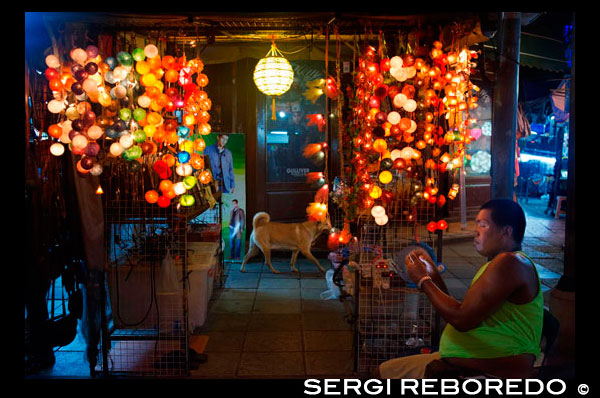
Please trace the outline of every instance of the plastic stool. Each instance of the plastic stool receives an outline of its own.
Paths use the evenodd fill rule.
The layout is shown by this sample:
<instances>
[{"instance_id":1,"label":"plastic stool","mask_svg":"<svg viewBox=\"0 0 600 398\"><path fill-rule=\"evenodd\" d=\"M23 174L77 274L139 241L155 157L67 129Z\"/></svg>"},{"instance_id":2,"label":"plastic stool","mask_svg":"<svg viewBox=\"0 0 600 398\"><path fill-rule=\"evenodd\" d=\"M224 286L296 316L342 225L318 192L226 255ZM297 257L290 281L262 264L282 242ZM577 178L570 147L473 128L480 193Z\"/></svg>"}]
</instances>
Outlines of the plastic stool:
<instances>
[{"instance_id":1,"label":"plastic stool","mask_svg":"<svg viewBox=\"0 0 600 398\"><path fill-rule=\"evenodd\" d=\"M561 210L562 204L567 199L566 196L557 196L556 201L555 219L559 219L561 213L565 213L566 215L566 210Z\"/></svg>"}]
</instances>

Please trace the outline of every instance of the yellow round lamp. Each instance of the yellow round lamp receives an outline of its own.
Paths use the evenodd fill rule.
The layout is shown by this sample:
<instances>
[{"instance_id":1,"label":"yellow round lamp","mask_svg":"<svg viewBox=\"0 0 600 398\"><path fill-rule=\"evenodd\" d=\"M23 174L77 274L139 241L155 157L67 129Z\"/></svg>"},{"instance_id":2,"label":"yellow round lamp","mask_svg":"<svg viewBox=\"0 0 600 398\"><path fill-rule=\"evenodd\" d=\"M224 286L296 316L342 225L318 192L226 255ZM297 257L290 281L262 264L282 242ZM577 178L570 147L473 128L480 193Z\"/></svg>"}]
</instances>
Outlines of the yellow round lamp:
<instances>
[{"instance_id":1,"label":"yellow round lamp","mask_svg":"<svg viewBox=\"0 0 600 398\"><path fill-rule=\"evenodd\" d=\"M272 120L276 120L275 111L275 96L281 95L288 91L294 80L294 73L291 64L278 50L273 42L270 51L256 64L253 76L254 81L258 89L266 95L273 96L273 103Z\"/></svg>"}]
</instances>

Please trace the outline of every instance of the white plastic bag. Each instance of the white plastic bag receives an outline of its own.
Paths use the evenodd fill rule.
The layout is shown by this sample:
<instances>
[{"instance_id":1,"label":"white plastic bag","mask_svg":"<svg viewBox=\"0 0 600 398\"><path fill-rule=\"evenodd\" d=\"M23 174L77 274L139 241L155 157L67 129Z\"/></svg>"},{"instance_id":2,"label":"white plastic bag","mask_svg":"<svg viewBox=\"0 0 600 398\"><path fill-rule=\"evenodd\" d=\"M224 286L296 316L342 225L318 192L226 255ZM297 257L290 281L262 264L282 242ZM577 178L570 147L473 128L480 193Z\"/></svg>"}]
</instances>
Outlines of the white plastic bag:
<instances>
[{"instance_id":1,"label":"white plastic bag","mask_svg":"<svg viewBox=\"0 0 600 398\"><path fill-rule=\"evenodd\" d=\"M332 269L327 270L325 277L327 284L328 290L324 291L320 294L321 299L325 300L334 299L338 298L340 295L340 291L338 286L333 283L333 276L335 271Z\"/></svg>"},{"instance_id":2,"label":"white plastic bag","mask_svg":"<svg viewBox=\"0 0 600 398\"><path fill-rule=\"evenodd\" d=\"M178 292L180 288L178 275L177 274L177 268L175 264L175 261L172 257L169 249L167 249L167 252L161 263L161 265L157 280L156 289L157 293L174 293Z\"/></svg>"}]
</instances>

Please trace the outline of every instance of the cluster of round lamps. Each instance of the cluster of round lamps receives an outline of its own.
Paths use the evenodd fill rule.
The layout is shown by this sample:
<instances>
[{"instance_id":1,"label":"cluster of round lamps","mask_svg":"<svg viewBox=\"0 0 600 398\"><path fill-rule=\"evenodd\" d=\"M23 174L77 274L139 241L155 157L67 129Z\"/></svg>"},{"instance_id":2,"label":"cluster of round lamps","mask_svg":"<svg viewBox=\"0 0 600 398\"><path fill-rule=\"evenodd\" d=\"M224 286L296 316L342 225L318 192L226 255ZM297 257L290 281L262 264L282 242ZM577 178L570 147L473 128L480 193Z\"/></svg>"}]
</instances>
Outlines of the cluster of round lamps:
<instances>
[{"instance_id":1,"label":"cluster of round lamps","mask_svg":"<svg viewBox=\"0 0 600 398\"><path fill-rule=\"evenodd\" d=\"M55 156L63 155L66 149L78 156L77 169L81 175L90 174L96 176L102 174L106 162L127 161L133 171L139 170L146 155L152 155L153 169L160 177L160 186L147 192L145 196L146 201L166 208L177 195L181 206L193 206L196 198L189 192L199 184L208 184L212 179L211 172L205 168L202 153L205 147L203 136L211 133L209 109L213 106L204 89L208 84L208 77L203 72L204 65L201 59L161 55L156 45L148 44L130 52L122 50L114 56L102 57L95 45L72 49L64 62L55 54L46 55L45 61L47 68L44 73L53 97L47 103L47 110L56 116L57 121L48 127L48 135L56 141L50 147L50 153Z\"/></svg>"},{"instance_id":2,"label":"cluster of round lamps","mask_svg":"<svg viewBox=\"0 0 600 398\"><path fill-rule=\"evenodd\" d=\"M366 46L358 61L358 67L354 77L354 97L352 103L352 115L347 124L351 150L349 174L353 180L348 182L349 192L355 192L342 200L353 201L347 204L369 212L378 225L386 225L389 219L385 209L394 198L394 183L401 175L420 184L412 184L409 204L414 208L422 199L442 207L446 202L446 197L440 191L437 185L440 173L459 170L469 158L465 150L477 135L471 133L471 128L476 120L469 116L469 111L477 107L477 95L479 88L470 81L470 71L478 54L468 50L443 52L442 43L435 41L429 53L416 55L410 53L383 58L374 47ZM427 226L429 231L447 229L447 222L440 220ZM447 197L454 200L458 191L454 184Z\"/></svg>"}]
</instances>

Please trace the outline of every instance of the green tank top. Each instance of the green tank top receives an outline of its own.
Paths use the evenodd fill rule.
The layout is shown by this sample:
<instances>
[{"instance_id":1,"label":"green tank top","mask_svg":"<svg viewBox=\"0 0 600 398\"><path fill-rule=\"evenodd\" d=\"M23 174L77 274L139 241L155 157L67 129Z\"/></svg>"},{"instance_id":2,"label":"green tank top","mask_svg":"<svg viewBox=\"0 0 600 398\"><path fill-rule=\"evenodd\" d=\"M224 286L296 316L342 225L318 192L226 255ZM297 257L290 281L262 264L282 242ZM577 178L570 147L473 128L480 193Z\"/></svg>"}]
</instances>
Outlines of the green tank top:
<instances>
[{"instance_id":1,"label":"green tank top","mask_svg":"<svg viewBox=\"0 0 600 398\"><path fill-rule=\"evenodd\" d=\"M521 251L517 252L529 259L534 267L538 281L538 294L531 302L524 304L515 304L507 301L494 313L489 316L478 326L465 332L461 332L455 329L451 324L447 324L441 336L439 351L441 357L474 358L494 358L510 356L526 353L534 354L537 358L540 354L540 347L543 319L543 295L541 285L534 262ZM471 283L472 286L483 273L489 264L489 261L478 270Z\"/></svg>"}]
</instances>

